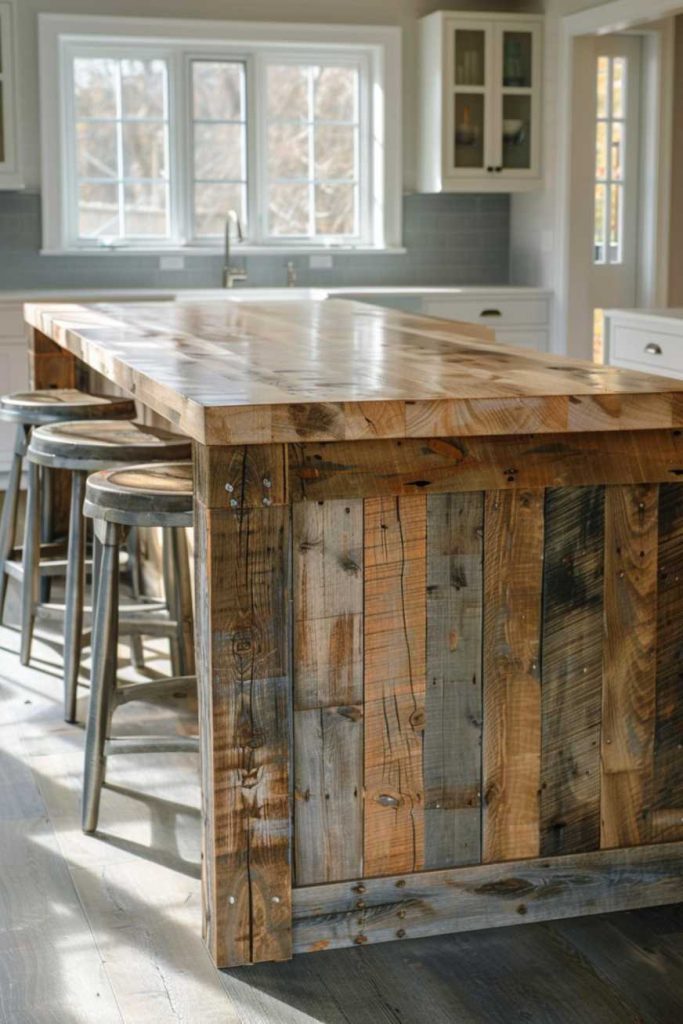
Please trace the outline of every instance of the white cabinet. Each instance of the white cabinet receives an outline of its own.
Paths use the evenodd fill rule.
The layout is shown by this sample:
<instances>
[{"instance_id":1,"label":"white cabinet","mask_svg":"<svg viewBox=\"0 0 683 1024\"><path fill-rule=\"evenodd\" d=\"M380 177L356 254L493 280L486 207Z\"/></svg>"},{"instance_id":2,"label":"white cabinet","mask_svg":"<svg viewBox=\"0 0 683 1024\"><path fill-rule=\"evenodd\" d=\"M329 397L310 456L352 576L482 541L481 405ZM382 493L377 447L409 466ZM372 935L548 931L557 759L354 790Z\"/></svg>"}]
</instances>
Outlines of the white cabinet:
<instances>
[{"instance_id":1,"label":"white cabinet","mask_svg":"<svg viewBox=\"0 0 683 1024\"><path fill-rule=\"evenodd\" d=\"M617 310L605 310L605 362L611 365L683 379L683 310L677 309L649 310Z\"/></svg>"},{"instance_id":2,"label":"white cabinet","mask_svg":"<svg viewBox=\"0 0 683 1024\"><path fill-rule=\"evenodd\" d=\"M421 312L426 315L485 325L493 329L497 341L521 347L530 347L540 351L550 351L551 305L551 294L541 290L528 288L487 289L481 288L446 296L425 294L421 306Z\"/></svg>"},{"instance_id":3,"label":"white cabinet","mask_svg":"<svg viewBox=\"0 0 683 1024\"><path fill-rule=\"evenodd\" d=\"M8 0L0 0L0 189L16 189L22 187L19 163L18 124L18 111L15 70L15 51L16 12L13 3Z\"/></svg>"},{"instance_id":4,"label":"white cabinet","mask_svg":"<svg viewBox=\"0 0 683 1024\"><path fill-rule=\"evenodd\" d=\"M420 192L465 191L513 192L531 189L540 185L540 135L541 113L542 17L532 15L472 14L438 11L420 20L420 130L418 186Z\"/></svg>"}]
</instances>

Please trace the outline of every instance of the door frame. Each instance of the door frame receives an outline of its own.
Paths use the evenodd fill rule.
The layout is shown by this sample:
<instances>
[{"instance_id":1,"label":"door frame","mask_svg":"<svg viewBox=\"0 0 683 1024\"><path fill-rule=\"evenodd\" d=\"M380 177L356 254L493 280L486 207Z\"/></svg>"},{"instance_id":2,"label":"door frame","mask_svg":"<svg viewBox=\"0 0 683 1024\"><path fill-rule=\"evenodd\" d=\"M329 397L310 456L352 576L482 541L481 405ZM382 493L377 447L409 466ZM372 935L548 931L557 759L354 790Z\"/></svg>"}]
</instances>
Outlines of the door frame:
<instances>
[{"instance_id":1,"label":"door frame","mask_svg":"<svg viewBox=\"0 0 683 1024\"><path fill-rule=\"evenodd\" d=\"M641 144L639 233L641 242L638 259L638 304L643 306L666 305L668 288L669 216L673 103L672 90L674 55L673 15L683 10L682 0L612 0L595 8L564 16L560 22L560 44L558 86L558 138L570 139L576 107L582 85L581 66L586 58L586 40L598 34L637 33L643 38L641 121ZM576 214L572 184L572 145L558 147L557 162L558 191L556 235L557 247L554 349L581 358L591 359L592 311L587 300L590 266L586 261L578 234L585 226ZM655 161L642 159L644 153L656 153L660 157Z\"/></svg>"}]
</instances>

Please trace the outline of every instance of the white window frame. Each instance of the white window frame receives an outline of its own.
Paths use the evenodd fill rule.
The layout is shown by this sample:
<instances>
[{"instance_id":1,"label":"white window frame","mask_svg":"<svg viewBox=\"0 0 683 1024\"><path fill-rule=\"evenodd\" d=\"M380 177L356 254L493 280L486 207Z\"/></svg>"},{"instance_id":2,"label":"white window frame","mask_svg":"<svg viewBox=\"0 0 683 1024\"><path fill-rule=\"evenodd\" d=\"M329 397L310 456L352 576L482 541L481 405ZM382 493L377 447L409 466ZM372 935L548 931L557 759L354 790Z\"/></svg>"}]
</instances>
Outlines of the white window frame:
<instances>
[{"instance_id":1,"label":"white window frame","mask_svg":"<svg viewBox=\"0 0 683 1024\"><path fill-rule=\"evenodd\" d=\"M43 253L112 253L112 247L76 240L69 211L74 205L73 141L69 132L72 89L70 62L73 53L109 49L163 57L169 61L169 99L171 167L176 168L171 183L172 225L180 225L182 233L171 239L121 243L113 249L117 252L156 252L207 253L222 250L222 239L195 240L189 232L192 184L187 157L191 126L189 77L192 58L244 60L247 66L248 110L249 240L241 246L242 253L277 252L396 250L401 246L401 106L400 29L392 27L257 23L40 14L39 19ZM258 151L263 152L263 138L257 140L255 129L265 133L264 97L257 84L264 60L272 58L317 63L357 61L362 70L362 121L366 135L361 171L367 205L360 218L367 232L352 243L332 239L269 239L265 233L265 211L254 208L264 181L254 187ZM264 159L260 159L258 173L265 177Z\"/></svg>"}]
</instances>

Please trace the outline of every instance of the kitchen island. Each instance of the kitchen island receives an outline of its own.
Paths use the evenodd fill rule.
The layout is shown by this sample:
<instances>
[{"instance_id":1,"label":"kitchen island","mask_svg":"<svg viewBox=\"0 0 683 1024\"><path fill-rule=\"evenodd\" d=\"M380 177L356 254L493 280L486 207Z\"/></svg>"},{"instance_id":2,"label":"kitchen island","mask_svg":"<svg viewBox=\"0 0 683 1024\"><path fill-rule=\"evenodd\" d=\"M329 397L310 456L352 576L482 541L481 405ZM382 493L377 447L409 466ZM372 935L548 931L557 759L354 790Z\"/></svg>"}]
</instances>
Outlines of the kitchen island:
<instances>
[{"instance_id":1,"label":"kitchen island","mask_svg":"<svg viewBox=\"0 0 683 1024\"><path fill-rule=\"evenodd\" d=\"M292 953L680 901L683 897L683 746L680 683L683 615L683 382L496 345L487 330L339 300L321 302L26 306L34 386L73 386L92 369L194 439L196 628L203 802L203 906L206 941L218 966L289 958Z\"/></svg>"}]
</instances>

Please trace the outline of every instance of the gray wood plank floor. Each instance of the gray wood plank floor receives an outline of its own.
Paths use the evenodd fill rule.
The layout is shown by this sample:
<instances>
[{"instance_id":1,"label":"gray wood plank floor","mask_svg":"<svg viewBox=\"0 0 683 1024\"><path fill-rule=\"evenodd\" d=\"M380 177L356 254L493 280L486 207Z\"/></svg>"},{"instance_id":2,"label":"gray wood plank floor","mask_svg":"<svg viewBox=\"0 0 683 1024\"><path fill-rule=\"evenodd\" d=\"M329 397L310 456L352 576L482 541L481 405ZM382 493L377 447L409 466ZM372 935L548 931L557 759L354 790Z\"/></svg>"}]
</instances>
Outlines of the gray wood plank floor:
<instances>
[{"instance_id":1,"label":"gray wood plank floor","mask_svg":"<svg viewBox=\"0 0 683 1024\"><path fill-rule=\"evenodd\" d=\"M679 1024L683 1019L683 907L675 907L301 956L290 963L219 972L210 964L200 937L198 774L191 755L143 755L114 759L103 798L100 833L84 838L78 825L83 729L62 723L59 650L39 639L31 668L19 667L17 631L4 627L0 631L0 1024L351 1024ZM120 712L127 729L190 727L190 711L129 706ZM87 694L82 690L78 716L83 722Z\"/></svg>"}]
</instances>

